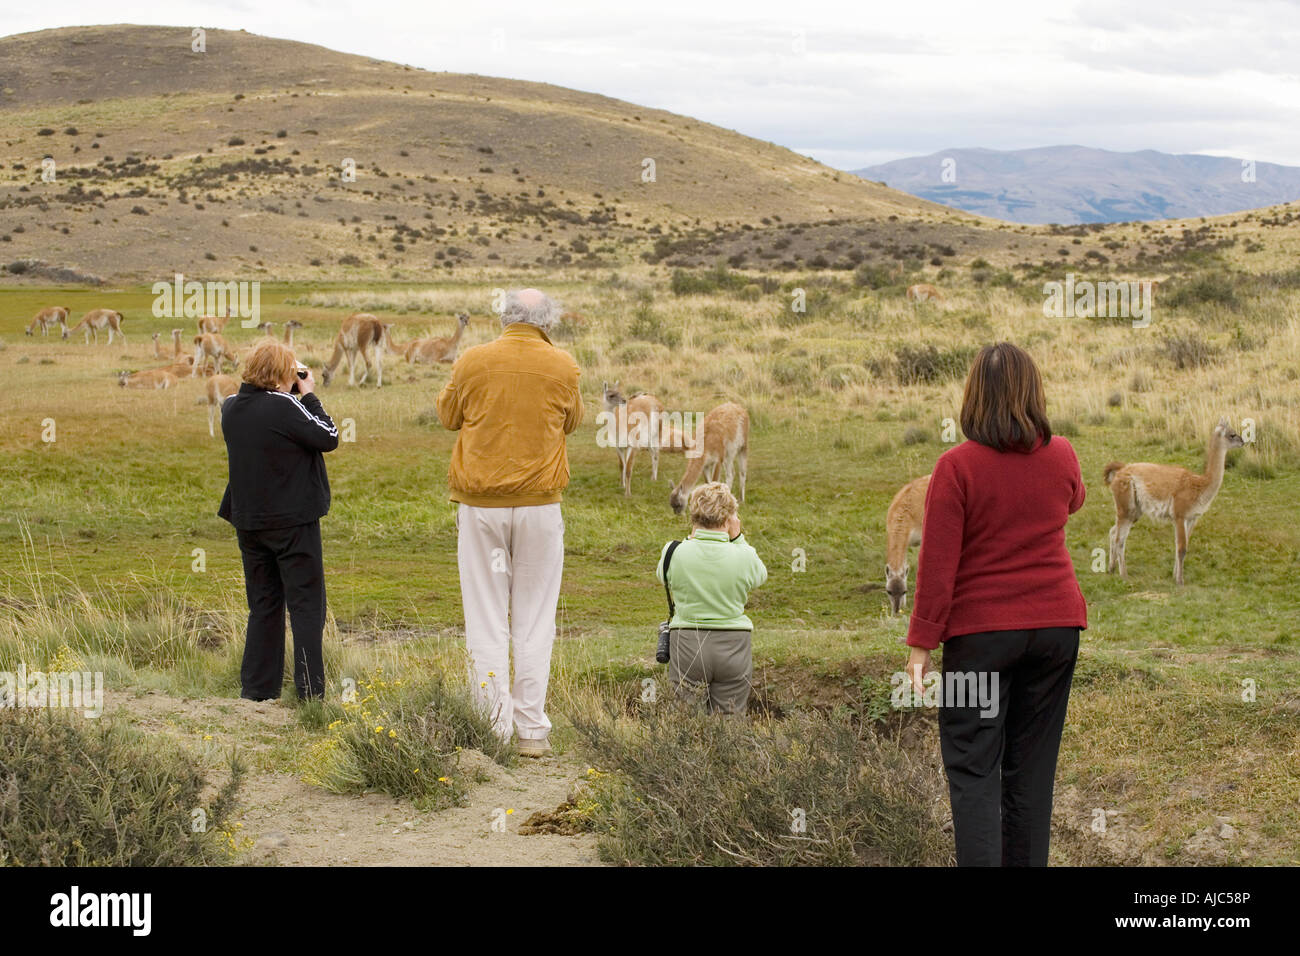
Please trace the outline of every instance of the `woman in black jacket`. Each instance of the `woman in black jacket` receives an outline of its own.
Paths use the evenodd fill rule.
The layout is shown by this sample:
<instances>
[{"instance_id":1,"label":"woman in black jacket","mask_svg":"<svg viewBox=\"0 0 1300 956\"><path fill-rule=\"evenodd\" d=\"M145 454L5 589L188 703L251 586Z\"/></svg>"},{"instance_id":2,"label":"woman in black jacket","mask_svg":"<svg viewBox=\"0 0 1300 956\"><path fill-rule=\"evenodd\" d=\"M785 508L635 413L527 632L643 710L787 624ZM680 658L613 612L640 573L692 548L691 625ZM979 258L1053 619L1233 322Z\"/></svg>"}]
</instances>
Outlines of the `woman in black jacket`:
<instances>
[{"instance_id":1,"label":"woman in black jacket","mask_svg":"<svg viewBox=\"0 0 1300 956\"><path fill-rule=\"evenodd\" d=\"M308 369L301 378L294 352L270 338L256 346L245 362L241 389L223 402L221 420L229 460L229 482L218 513L236 528L243 563L249 614L246 644L241 667L241 696L253 700L279 699L283 679L285 638L284 615L288 605L294 640L294 682L300 699L324 697L322 641L326 604L319 518L329 512L330 490L322 453L338 447L338 431L314 393L314 377ZM295 385L302 401L290 394Z\"/></svg>"}]
</instances>

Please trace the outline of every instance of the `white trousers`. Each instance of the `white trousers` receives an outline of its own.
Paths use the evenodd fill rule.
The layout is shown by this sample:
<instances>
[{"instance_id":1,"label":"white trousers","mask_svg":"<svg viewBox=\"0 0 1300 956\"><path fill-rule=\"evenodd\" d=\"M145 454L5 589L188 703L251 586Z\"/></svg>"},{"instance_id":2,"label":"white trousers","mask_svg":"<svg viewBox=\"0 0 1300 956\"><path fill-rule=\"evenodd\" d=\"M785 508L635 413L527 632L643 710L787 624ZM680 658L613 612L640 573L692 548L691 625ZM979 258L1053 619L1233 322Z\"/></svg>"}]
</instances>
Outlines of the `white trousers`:
<instances>
[{"instance_id":1,"label":"white trousers","mask_svg":"<svg viewBox=\"0 0 1300 956\"><path fill-rule=\"evenodd\" d=\"M457 513L459 569L472 687L504 740L515 730L521 740L545 738L551 729L545 706L563 565L563 522L560 503L533 506L486 508L459 504ZM510 651L514 656L514 682L510 683Z\"/></svg>"}]
</instances>

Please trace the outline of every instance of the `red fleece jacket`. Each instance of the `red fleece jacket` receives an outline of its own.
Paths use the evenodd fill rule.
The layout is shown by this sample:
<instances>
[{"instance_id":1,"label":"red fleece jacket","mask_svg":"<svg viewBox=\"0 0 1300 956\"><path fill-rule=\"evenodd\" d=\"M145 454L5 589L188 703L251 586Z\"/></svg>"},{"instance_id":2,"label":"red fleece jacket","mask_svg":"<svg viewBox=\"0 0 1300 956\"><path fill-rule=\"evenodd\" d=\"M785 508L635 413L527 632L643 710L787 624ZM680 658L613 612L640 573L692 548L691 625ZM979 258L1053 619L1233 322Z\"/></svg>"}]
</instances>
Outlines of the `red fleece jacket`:
<instances>
[{"instance_id":1,"label":"red fleece jacket","mask_svg":"<svg viewBox=\"0 0 1300 956\"><path fill-rule=\"evenodd\" d=\"M1082 506L1086 494L1077 457L1070 443L1056 435L1046 445L1039 441L1031 452L999 451L969 440L942 454L936 463L926 497L914 605L907 640L908 645L932 649L953 636L988 631L1087 626L1087 610L1063 535L1068 517Z\"/></svg>"}]
</instances>

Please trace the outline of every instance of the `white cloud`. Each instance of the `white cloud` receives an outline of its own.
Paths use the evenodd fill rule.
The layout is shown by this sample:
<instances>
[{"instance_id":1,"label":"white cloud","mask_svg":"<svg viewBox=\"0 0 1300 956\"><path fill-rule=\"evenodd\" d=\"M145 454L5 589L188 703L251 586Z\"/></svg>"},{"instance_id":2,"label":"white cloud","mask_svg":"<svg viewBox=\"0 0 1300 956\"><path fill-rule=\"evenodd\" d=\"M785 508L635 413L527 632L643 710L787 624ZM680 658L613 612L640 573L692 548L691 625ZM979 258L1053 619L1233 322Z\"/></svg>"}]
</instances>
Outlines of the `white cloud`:
<instances>
[{"instance_id":1,"label":"white cloud","mask_svg":"<svg viewBox=\"0 0 1300 956\"><path fill-rule=\"evenodd\" d=\"M1300 47L1300 6L1280 0L1074 0L1054 5L1018 0L990 5L948 0L903 3L855 2L689 2L611 3L606 0L432 4L410 0L227 0L220 2L121 0L111 6L112 21L238 28L432 69L516 77L586 90L685 114L786 146L846 169L958 145L1006 148L1073 143L1123 150L1204 151L1300 165L1300 84L1293 51ZM106 16L101 2L62 0L58 5L27 5L6 11L6 28L14 32L99 22Z\"/></svg>"}]
</instances>

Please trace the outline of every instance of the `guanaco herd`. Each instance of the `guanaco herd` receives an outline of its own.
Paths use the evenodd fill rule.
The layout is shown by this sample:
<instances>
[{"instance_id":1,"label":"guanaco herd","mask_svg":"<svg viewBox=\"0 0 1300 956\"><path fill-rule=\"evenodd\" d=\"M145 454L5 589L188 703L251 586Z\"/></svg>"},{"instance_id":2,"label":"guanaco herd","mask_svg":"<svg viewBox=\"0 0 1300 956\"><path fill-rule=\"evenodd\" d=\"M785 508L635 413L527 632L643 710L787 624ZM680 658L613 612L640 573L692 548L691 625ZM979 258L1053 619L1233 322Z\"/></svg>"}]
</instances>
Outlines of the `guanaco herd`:
<instances>
[{"instance_id":1,"label":"guanaco herd","mask_svg":"<svg viewBox=\"0 0 1300 956\"><path fill-rule=\"evenodd\" d=\"M620 482L625 496L630 496L636 451L649 451L652 481L657 481L660 452L686 456L686 471L670 492L669 503L676 514L683 510L690 490L702 480L737 483L739 501L745 501L750 421L746 409L732 401L713 407L694 430L668 414L662 401L645 392L624 398L617 381L601 383L607 433L618 454ZM1175 526L1174 579L1183 586L1187 544L1196 521L1208 510L1222 485L1227 451L1245 444L1224 417L1212 429L1202 474L1169 464L1109 462L1102 473L1115 501L1116 519L1109 532L1108 569L1126 578L1125 548L1130 530L1143 515ZM240 354L224 336L229 316L198 318L193 355L185 354L182 329L172 329L172 354L165 354L159 331L153 334L154 357L170 364L119 376L120 386L144 389L175 388L180 379L204 375L209 434L214 437L222 403L240 387L237 378L222 373L223 361L238 369ZM383 386L383 355L400 353L409 365L453 363L470 316L458 312L455 331L449 337L419 338L395 347L391 337L392 324L369 313L354 313L345 318L333 342L333 353L323 367L322 383L329 386L342 361L347 363L349 385L365 384L373 370L378 388ZM908 553L921 542L930 474L908 481L894 496L887 510L885 588L893 615L905 609L908 590ZM81 329L88 344L102 330L125 341L122 313L107 309L90 310L77 325L69 327L70 308L53 305L38 312L26 330L29 336L57 325L65 339ZM932 285L915 285L905 291L908 301L942 301L942 293ZM285 322L283 341L292 347L300 322ZM259 326L262 335L272 335L272 322ZM355 375L358 358L364 367L358 384Z\"/></svg>"}]
</instances>

